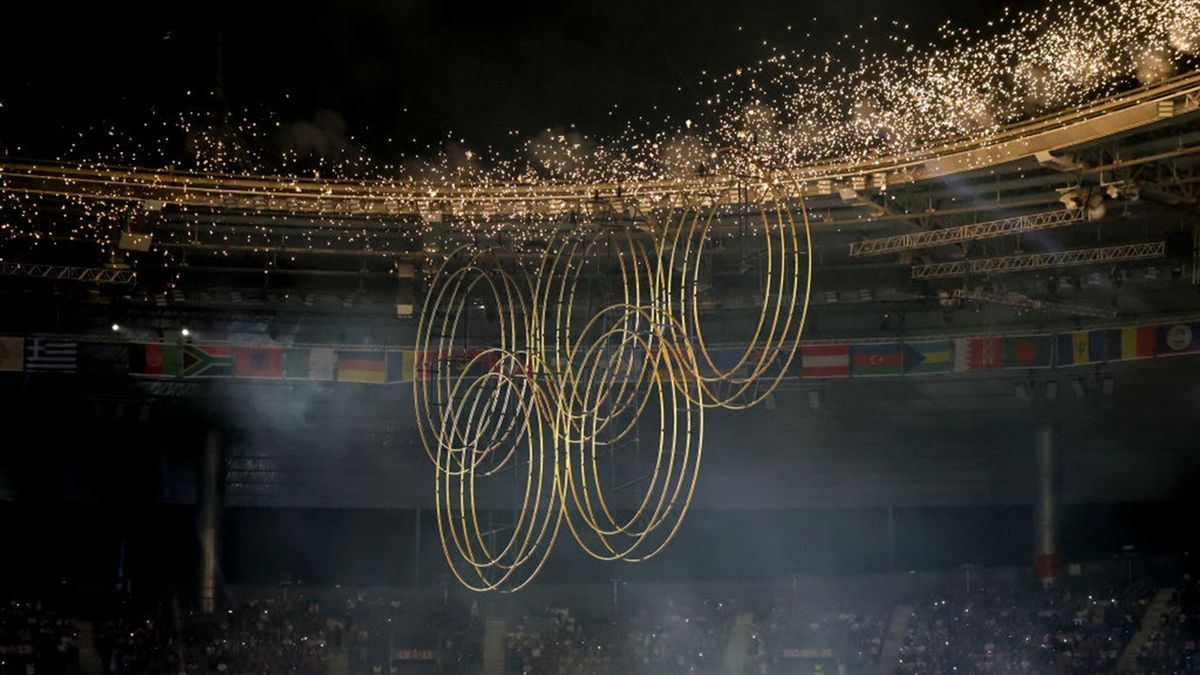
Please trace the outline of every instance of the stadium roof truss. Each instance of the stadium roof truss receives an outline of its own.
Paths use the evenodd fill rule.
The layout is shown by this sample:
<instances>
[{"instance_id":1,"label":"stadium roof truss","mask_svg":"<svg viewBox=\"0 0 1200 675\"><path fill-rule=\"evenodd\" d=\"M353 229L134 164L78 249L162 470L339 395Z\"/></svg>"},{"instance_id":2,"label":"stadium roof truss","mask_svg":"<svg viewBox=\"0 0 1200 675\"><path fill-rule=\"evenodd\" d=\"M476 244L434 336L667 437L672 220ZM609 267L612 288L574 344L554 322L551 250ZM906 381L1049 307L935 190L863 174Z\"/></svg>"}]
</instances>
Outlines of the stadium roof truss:
<instances>
[{"instance_id":1,"label":"stadium roof truss","mask_svg":"<svg viewBox=\"0 0 1200 675\"><path fill-rule=\"evenodd\" d=\"M1164 241L1043 253L1020 254L1008 256L917 265L912 266L912 279L932 279L963 276L974 274L992 274L1042 269L1159 258L1165 256L1166 245Z\"/></svg>"}]
</instances>

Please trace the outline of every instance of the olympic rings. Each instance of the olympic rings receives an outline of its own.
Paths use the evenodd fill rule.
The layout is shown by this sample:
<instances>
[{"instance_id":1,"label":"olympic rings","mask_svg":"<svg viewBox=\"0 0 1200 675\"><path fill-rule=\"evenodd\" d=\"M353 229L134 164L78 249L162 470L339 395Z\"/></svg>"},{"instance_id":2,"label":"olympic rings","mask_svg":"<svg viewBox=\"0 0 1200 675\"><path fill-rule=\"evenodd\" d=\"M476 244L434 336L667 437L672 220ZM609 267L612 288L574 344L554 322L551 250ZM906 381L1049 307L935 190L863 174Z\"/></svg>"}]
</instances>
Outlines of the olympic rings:
<instances>
[{"instance_id":1,"label":"olympic rings","mask_svg":"<svg viewBox=\"0 0 1200 675\"><path fill-rule=\"evenodd\" d=\"M716 359L704 338L701 322L701 267L714 224L729 208L699 194L652 234L630 228L616 231L559 228L534 264L516 262L506 250L460 248L450 253L433 277L418 326L413 398L419 436L434 466L438 529L449 569L464 586L477 591L516 591L531 582L546 562L563 526L588 555L601 560L641 561L660 553L678 532L695 493L703 446L706 408L746 409L769 397L790 368L807 315L812 276L811 233L807 210L801 197L799 224L776 186L764 186L758 196L757 235L765 249L760 308L749 343L736 361ZM641 445L648 438L654 460L629 485L640 485L639 497L618 497L603 486L601 466L615 474L622 448ZM499 503L490 485L511 475L512 522L501 528L480 521L479 513ZM489 347L473 347L467 340L471 310L489 306ZM597 278L613 284L609 289L588 288Z\"/></svg>"}]
</instances>

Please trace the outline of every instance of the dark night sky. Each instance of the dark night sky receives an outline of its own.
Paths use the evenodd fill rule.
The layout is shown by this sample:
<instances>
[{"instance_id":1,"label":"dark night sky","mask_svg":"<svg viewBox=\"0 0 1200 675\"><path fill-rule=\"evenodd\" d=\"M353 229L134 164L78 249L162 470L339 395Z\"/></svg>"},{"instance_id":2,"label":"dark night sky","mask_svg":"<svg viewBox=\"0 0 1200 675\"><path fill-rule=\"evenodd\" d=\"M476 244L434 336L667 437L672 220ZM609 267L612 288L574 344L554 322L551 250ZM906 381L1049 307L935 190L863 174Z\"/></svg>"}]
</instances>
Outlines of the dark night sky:
<instances>
[{"instance_id":1,"label":"dark night sky","mask_svg":"<svg viewBox=\"0 0 1200 675\"><path fill-rule=\"evenodd\" d=\"M700 94L694 87L701 71L726 72L764 56L763 39L785 47L802 47L803 31L786 32L788 23L814 32L808 50L831 48L836 37L879 15L881 28L893 19L911 23L914 39L924 43L944 19L975 26L1001 13L1004 6L1036 6L1032 0L1005 3L998 0L856 0L836 2L805 0L618 0L562 3L411 0L353 0L336 3L160 3L141 12L102 2L76 11L54 2L5 11L0 27L0 147L22 146L21 155L48 155L60 149L76 127L111 119L127 127L137 126L153 107L167 111L213 104L184 94L213 89L218 25L224 37L226 97L231 109L268 108L288 120L311 118L315 110L335 110L375 155L411 148L410 137L437 142L450 129L472 146L506 145L510 128L530 135L545 127L575 124L589 134L613 133L631 116L687 113Z\"/></svg>"}]
</instances>

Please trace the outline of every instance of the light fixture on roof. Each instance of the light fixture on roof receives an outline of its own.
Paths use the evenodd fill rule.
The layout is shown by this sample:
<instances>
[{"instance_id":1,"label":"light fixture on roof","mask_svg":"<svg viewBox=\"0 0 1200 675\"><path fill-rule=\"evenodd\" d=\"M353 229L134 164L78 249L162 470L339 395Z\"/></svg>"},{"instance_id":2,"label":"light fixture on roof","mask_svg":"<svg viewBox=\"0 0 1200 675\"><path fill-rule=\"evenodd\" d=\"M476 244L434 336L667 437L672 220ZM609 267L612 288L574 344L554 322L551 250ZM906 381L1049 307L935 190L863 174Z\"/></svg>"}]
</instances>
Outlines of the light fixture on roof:
<instances>
[{"instance_id":1,"label":"light fixture on roof","mask_svg":"<svg viewBox=\"0 0 1200 675\"><path fill-rule=\"evenodd\" d=\"M1087 202L1087 219L1092 221L1101 219L1106 215L1107 211L1104 201L1104 197L1099 193L1090 195Z\"/></svg>"},{"instance_id":2,"label":"light fixture on roof","mask_svg":"<svg viewBox=\"0 0 1200 675\"><path fill-rule=\"evenodd\" d=\"M1082 196L1078 190L1074 188L1069 188L1065 189L1060 189L1060 193L1059 200L1067 210L1072 210L1080 208Z\"/></svg>"}]
</instances>

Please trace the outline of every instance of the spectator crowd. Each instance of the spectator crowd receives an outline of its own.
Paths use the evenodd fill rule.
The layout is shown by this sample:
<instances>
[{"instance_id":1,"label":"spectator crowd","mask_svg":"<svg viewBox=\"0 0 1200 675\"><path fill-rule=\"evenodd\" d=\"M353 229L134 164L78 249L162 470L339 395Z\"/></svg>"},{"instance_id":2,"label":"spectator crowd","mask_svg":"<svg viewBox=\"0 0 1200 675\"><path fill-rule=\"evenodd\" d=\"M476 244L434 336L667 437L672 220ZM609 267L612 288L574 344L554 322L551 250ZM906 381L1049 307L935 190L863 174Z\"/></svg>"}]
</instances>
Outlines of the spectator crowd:
<instances>
[{"instance_id":1,"label":"spectator crowd","mask_svg":"<svg viewBox=\"0 0 1200 675\"><path fill-rule=\"evenodd\" d=\"M456 605L447 595L421 604L401 594L323 594L323 599L273 591L229 601L221 613L201 614L160 598L139 605L126 595L81 619L46 602L10 601L0 604L0 675L97 672L110 675L339 675L473 674L482 671L485 636L478 604ZM632 595L617 605L515 601L509 605L503 638L505 675L679 675L835 673L854 675L877 672L894 611L891 605L837 602L819 608L782 597L768 600L690 595L651 598ZM1200 582L1185 575L1171 591L1138 582L1121 589L978 587L969 593L914 598L902 635L892 643L897 675L947 675L965 673L996 675L1103 675L1129 671L1154 675L1200 675L1196 654L1200 633ZM1122 656L1148 615L1147 627L1129 654L1136 656L1132 670Z\"/></svg>"}]
</instances>

